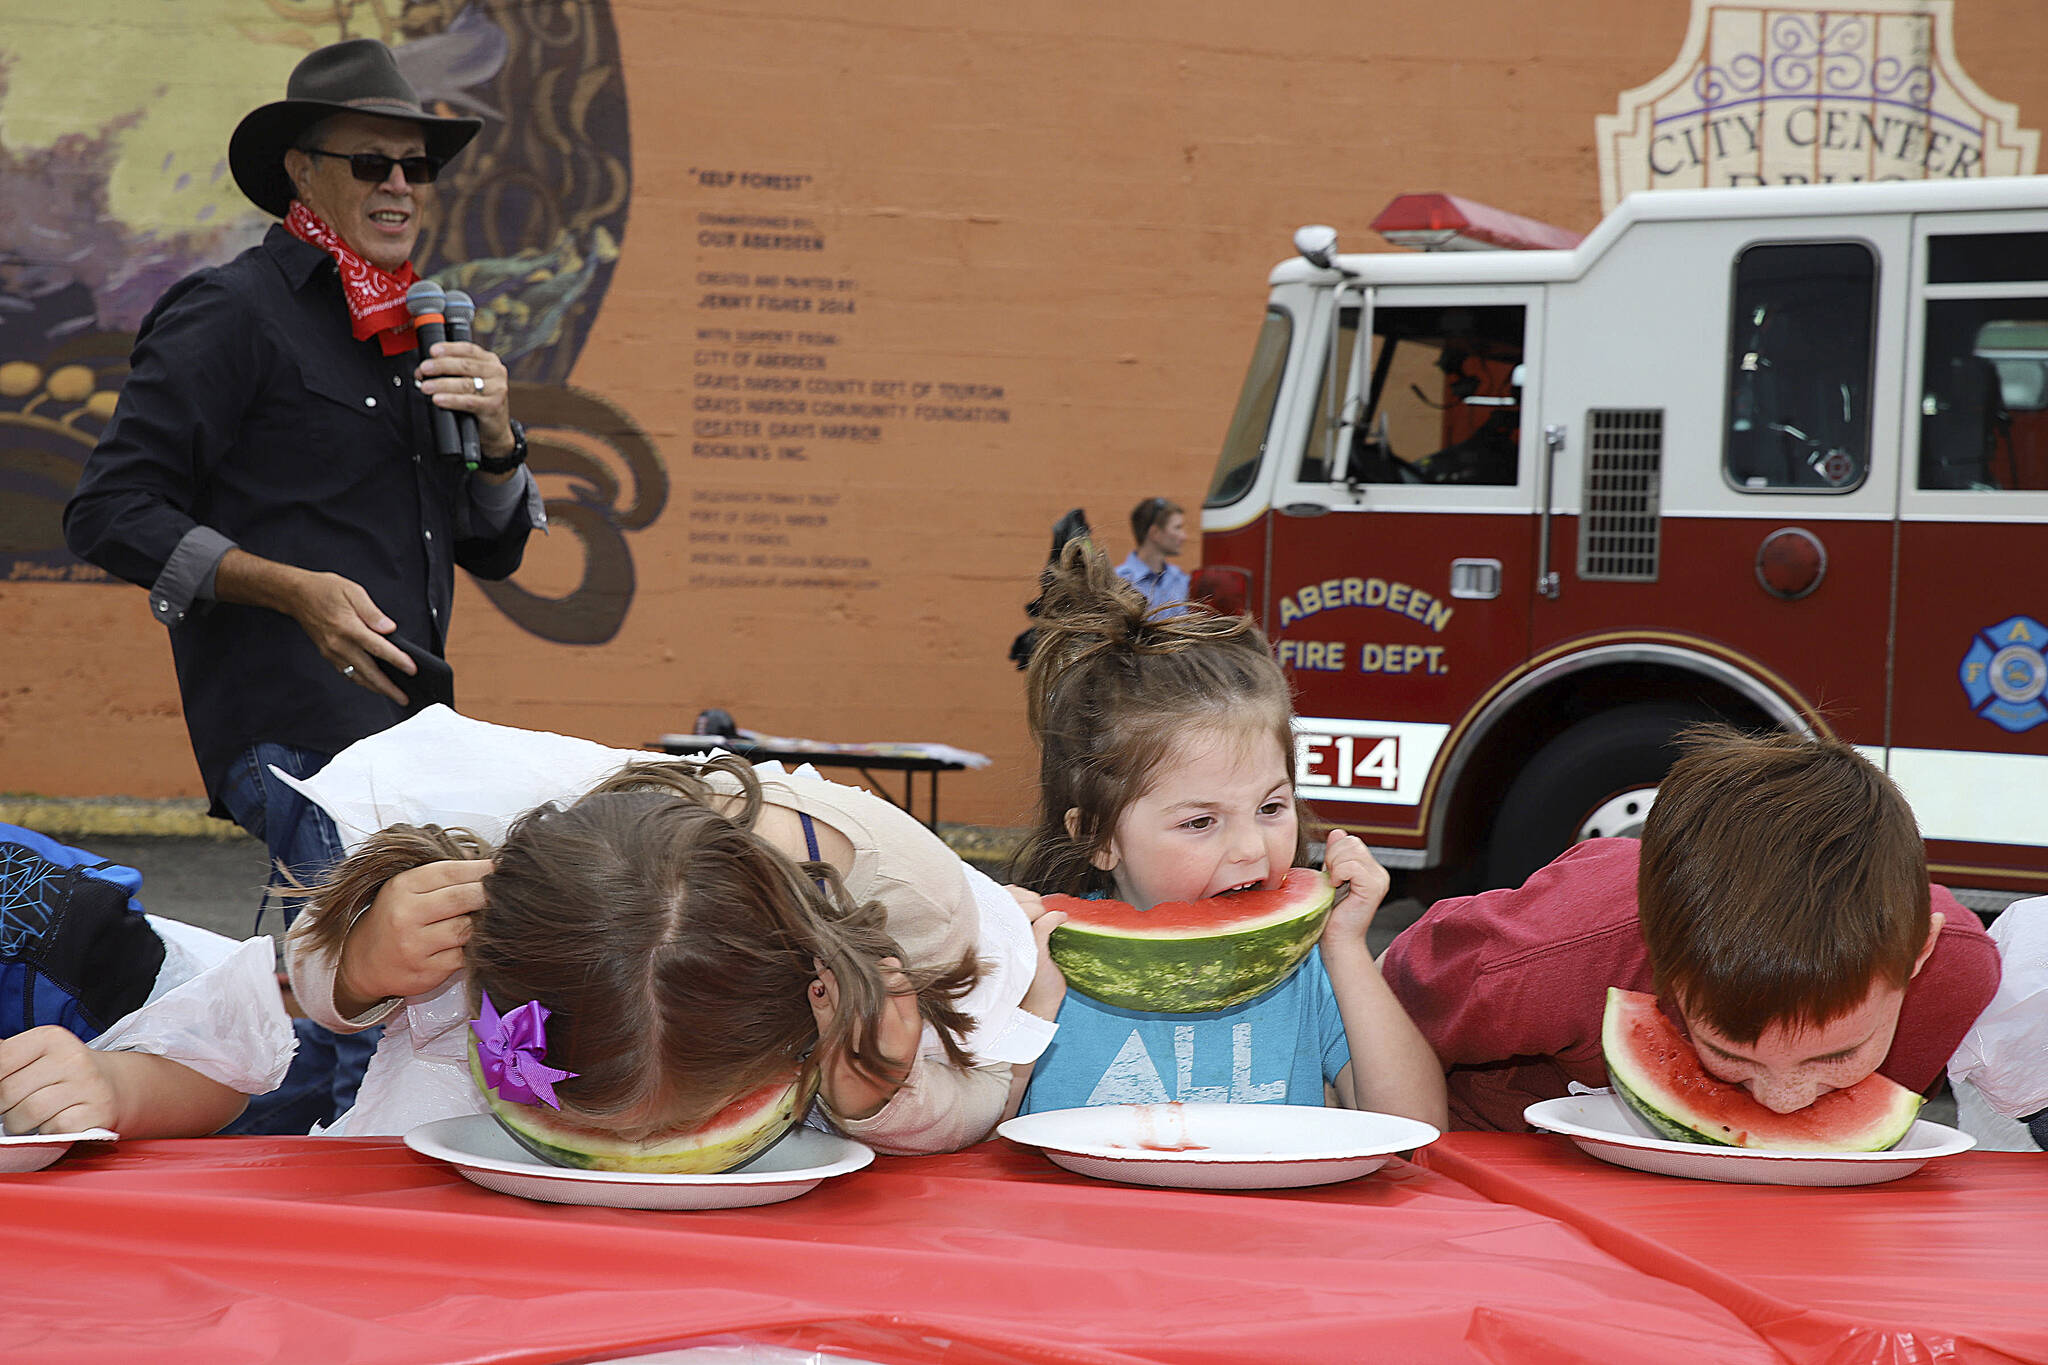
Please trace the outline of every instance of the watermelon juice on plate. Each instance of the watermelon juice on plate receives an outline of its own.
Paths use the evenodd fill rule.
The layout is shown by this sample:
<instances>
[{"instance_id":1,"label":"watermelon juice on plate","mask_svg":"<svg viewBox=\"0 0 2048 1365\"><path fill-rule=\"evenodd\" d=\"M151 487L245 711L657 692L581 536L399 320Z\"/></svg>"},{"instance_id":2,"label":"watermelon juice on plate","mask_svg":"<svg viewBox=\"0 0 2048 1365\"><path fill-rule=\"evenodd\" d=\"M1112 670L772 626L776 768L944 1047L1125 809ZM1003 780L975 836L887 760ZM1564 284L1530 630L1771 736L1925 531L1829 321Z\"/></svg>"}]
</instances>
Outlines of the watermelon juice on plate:
<instances>
[{"instance_id":1,"label":"watermelon juice on plate","mask_svg":"<svg viewBox=\"0 0 2048 1365\"><path fill-rule=\"evenodd\" d=\"M1045 1111L1007 1120L996 1131L1010 1140L1039 1149L1052 1163L1082 1175L1129 1184L1218 1190L1290 1188L1338 1182L1371 1173L1396 1154L1424 1146L1441 1135L1433 1126L1403 1117L1367 1111L1294 1105L1171 1102L1160 1104L1120 1104Z\"/></svg>"}]
</instances>

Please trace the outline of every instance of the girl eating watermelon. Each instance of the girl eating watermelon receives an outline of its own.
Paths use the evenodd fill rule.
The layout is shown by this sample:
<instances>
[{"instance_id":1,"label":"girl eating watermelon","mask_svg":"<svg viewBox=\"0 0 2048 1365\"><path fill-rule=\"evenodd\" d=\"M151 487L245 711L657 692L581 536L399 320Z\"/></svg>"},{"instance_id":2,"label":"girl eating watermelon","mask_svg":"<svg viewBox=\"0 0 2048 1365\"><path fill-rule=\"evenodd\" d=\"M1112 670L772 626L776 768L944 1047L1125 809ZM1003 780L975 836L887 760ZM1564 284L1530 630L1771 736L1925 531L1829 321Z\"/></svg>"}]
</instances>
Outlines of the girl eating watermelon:
<instances>
[{"instance_id":1,"label":"girl eating watermelon","mask_svg":"<svg viewBox=\"0 0 2048 1365\"><path fill-rule=\"evenodd\" d=\"M1005 1109L1012 1062L1033 1058L1051 1030L1017 1009L1037 963L1030 927L1014 898L962 861L913 817L866 791L730 757L618 766L623 750L477 722L437 708L347 750L302 789L334 813L345 835L365 822L345 793L375 794L371 809L404 812L413 822L368 835L310 900L287 945L298 999L329 1026L387 1028L354 1108L327 1131L349 1135L401 1132L432 1119L492 1108L521 1141L557 1159L629 1169L699 1169L689 1149L709 1145L732 1156L754 1117L801 1117L815 1087L830 1123L884 1152L947 1151L984 1138ZM483 811L523 809L541 789L583 793L567 804L540 804L506 826ZM476 834L423 820L463 812Z\"/></svg>"},{"instance_id":2,"label":"girl eating watermelon","mask_svg":"<svg viewBox=\"0 0 2048 1365\"><path fill-rule=\"evenodd\" d=\"M1373 963L1365 937L1390 881L1360 839L1338 829L1328 835L1324 866L1338 893L1314 948L1291 969L1284 939L1231 930L1298 922L1315 909L1315 874L1288 875L1307 851L1295 798L1291 699L1287 681L1252 621L1184 604L1152 614L1089 544L1069 545L1040 605L1038 645L1028 675L1029 721L1042 750L1038 822L1012 867L1015 879L1039 892L1126 902L1127 907L1028 908L1046 941L1046 921L1072 920L1049 951L1074 941L1056 1037L1030 1074L1021 1112L1115 1103L1210 1101L1322 1105L1329 1085L1340 1103L1446 1125L1443 1071ZM1046 960L1039 981L1059 983Z\"/></svg>"}]
</instances>

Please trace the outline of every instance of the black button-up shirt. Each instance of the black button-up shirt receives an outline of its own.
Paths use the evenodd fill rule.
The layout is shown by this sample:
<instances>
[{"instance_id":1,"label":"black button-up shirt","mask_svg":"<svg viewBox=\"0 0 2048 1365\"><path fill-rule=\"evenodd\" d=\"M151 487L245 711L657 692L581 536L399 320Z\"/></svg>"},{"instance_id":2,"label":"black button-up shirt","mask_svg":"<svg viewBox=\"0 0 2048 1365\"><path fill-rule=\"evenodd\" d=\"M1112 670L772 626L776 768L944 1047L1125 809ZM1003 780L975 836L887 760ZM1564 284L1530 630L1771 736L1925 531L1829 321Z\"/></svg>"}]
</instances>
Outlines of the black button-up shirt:
<instances>
[{"instance_id":1,"label":"black button-up shirt","mask_svg":"<svg viewBox=\"0 0 2048 1365\"><path fill-rule=\"evenodd\" d=\"M462 465L435 455L426 400L414 384L415 352L386 357L376 340L353 340L339 275L329 255L275 226L258 247L176 283L143 320L116 410L65 512L66 540L75 554L151 591L151 610L169 628L188 728L216 815L222 779L234 756L260 740L331 753L401 720L407 710L339 675L292 618L267 609L212 600L213 572L228 547L314 571L331 571L357 582L407 639L443 655L457 563L480 578L505 578L518 567L529 530L543 520L528 474L510 517L478 513Z\"/></svg>"}]
</instances>

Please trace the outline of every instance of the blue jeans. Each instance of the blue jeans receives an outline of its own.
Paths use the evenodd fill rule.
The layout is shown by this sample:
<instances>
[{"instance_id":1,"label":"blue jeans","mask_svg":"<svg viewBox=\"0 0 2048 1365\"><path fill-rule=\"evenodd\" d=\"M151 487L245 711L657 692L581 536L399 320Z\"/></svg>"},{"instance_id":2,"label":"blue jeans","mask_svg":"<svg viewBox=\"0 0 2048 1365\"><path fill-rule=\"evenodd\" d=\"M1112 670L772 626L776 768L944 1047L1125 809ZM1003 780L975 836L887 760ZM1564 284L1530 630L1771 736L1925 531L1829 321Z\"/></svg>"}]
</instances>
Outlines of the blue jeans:
<instances>
[{"instance_id":1,"label":"blue jeans","mask_svg":"<svg viewBox=\"0 0 2048 1365\"><path fill-rule=\"evenodd\" d=\"M271 868L269 887L256 912L256 931L272 898L279 899L287 928L299 912L298 898L277 893L295 882L304 885L319 881L344 854L337 830L325 813L269 771L271 764L297 778L318 773L331 756L267 741L253 746L235 760L219 797L239 826L268 846ZM253 1097L243 1115L222 1131L229 1134L305 1134L316 1123L329 1123L350 1107L382 1031L375 1028L352 1034L336 1034L307 1019L293 1020L299 1046L284 1081L271 1093Z\"/></svg>"}]
</instances>

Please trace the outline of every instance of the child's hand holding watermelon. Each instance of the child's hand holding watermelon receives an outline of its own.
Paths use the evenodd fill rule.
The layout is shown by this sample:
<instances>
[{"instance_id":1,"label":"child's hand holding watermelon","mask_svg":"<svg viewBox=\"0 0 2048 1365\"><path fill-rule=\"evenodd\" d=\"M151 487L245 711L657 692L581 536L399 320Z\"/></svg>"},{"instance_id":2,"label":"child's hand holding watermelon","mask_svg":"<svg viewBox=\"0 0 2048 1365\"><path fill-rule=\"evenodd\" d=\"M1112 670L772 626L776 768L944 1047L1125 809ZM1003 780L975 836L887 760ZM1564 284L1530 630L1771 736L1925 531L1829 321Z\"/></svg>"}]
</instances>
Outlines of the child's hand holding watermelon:
<instances>
[{"instance_id":1,"label":"child's hand holding watermelon","mask_svg":"<svg viewBox=\"0 0 2048 1365\"><path fill-rule=\"evenodd\" d=\"M1327 876L1338 894L1320 940L1326 961L1334 945L1343 940L1365 944L1366 935L1391 884L1390 874L1375 860L1362 840L1346 831L1333 829L1328 836L1324 864Z\"/></svg>"},{"instance_id":2,"label":"child's hand holding watermelon","mask_svg":"<svg viewBox=\"0 0 2048 1365\"><path fill-rule=\"evenodd\" d=\"M1032 925L1037 951L1037 965L1032 982L1019 1003L1023 1011L1048 1021L1056 1021L1068 988L1066 978L1052 957L1049 945L1052 931L1068 920L1067 912L1047 909L1040 895L1023 887L1008 884L1005 889L1019 905ZM1016 1116L1034 1068L1034 1063L1013 1064L1009 1095L1004 1114L1005 1119Z\"/></svg>"},{"instance_id":3,"label":"child's hand holding watermelon","mask_svg":"<svg viewBox=\"0 0 2048 1365\"><path fill-rule=\"evenodd\" d=\"M1390 877L1361 839L1342 830L1331 830L1326 846L1325 872L1333 885L1342 888L1323 930L1318 946L1351 1044L1353 1063L1337 1079L1338 1096L1347 1107L1413 1116L1440 1129L1448 1127L1443 1070L1430 1047L1385 982L1371 956L1366 934L1390 886Z\"/></svg>"}]
</instances>

